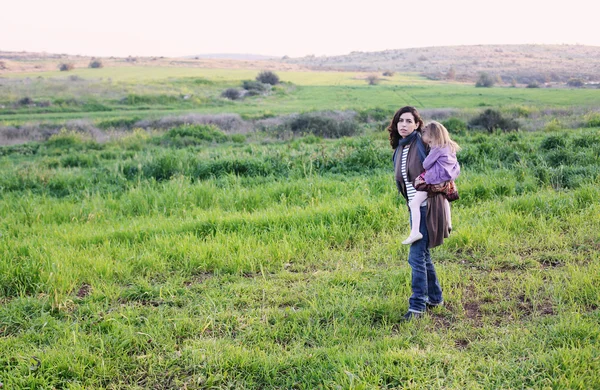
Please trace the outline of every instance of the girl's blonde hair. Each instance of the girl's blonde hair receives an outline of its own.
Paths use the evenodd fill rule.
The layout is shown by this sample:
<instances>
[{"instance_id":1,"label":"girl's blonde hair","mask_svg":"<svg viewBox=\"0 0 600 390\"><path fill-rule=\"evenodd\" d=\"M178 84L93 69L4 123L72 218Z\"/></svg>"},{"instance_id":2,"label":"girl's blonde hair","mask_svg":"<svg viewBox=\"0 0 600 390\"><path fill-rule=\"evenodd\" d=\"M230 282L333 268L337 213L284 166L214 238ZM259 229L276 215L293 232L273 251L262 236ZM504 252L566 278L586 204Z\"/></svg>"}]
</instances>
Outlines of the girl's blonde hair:
<instances>
[{"instance_id":1,"label":"girl's blonde hair","mask_svg":"<svg viewBox=\"0 0 600 390\"><path fill-rule=\"evenodd\" d=\"M433 147L450 147L453 153L457 153L461 148L455 141L451 140L450 135L447 129L440 123L435 121L432 121L423 127L423 131L427 131L427 135L430 140L429 145Z\"/></svg>"}]
</instances>

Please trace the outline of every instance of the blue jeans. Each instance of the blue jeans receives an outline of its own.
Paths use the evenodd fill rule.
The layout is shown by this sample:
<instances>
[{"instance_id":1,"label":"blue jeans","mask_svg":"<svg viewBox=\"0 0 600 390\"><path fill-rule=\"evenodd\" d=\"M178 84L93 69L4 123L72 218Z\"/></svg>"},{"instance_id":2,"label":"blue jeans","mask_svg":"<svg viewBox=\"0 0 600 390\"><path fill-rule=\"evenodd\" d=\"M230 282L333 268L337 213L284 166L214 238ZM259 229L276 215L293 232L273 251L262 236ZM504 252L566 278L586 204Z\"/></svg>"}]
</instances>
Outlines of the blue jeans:
<instances>
[{"instance_id":1,"label":"blue jeans","mask_svg":"<svg viewBox=\"0 0 600 390\"><path fill-rule=\"evenodd\" d=\"M422 312L426 311L426 302L434 305L443 302L442 291L438 281L434 266L431 260L428 244L428 235L426 221L427 207L423 205L420 209L421 214L420 231L424 238L411 244L409 252L408 261L412 269L412 295L409 300L409 311Z\"/></svg>"}]
</instances>

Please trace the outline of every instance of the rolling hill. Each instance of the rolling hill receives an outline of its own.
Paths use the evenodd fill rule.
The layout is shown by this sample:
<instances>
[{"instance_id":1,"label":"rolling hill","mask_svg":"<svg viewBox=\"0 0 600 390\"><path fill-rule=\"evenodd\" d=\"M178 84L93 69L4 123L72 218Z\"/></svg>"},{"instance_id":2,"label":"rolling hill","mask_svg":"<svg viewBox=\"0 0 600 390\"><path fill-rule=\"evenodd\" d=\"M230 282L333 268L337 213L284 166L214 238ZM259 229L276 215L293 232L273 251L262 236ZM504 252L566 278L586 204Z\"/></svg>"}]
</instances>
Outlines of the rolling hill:
<instances>
[{"instance_id":1,"label":"rolling hill","mask_svg":"<svg viewBox=\"0 0 600 390\"><path fill-rule=\"evenodd\" d=\"M333 56L309 56L298 58L286 58L282 60L288 63L302 65L321 70L372 71L418 72L432 79L445 79L461 81L474 81L482 71L502 79L503 83L564 82L572 78L579 78L588 83L600 83L600 47L577 45L476 45L474 46L460 46L432 47L390 50L375 52L353 52L347 55Z\"/></svg>"}]
</instances>

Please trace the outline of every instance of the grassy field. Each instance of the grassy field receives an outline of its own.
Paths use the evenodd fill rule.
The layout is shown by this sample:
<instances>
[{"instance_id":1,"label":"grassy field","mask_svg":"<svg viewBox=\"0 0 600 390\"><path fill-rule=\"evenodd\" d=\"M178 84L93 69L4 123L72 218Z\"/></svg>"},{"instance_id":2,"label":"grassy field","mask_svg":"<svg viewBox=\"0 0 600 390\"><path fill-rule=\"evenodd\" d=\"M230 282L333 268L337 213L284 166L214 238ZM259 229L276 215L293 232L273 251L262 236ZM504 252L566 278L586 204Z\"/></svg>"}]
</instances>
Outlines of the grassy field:
<instances>
[{"instance_id":1,"label":"grassy field","mask_svg":"<svg viewBox=\"0 0 600 390\"><path fill-rule=\"evenodd\" d=\"M226 88L240 87L242 80L253 80L258 71L235 70L137 67L95 69L76 69L70 73L70 79L61 72L42 72L35 74L10 74L0 82L3 87L0 94L0 125L6 126L34 121L49 122L85 118L96 120L115 116L149 118L187 113L236 113L249 116L276 115L318 110L361 110L373 108L394 109L399 105L410 104L420 108L445 108L482 109L486 107L511 108L524 106L538 108L598 107L600 100L600 89L538 88L476 88L471 84L432 82L414 74L399 74L389 77L383 77L379 85L369 86L365 79L369 73L351 72L278 72L281 80L288 83L276 87L270 95L250 97L235 102L221 97ZM34 104L19 104L28 97Z\"/></svg>"},{"instance_id":2,"label":"grassy field","mask_svg":"<svg viewBox=\"0 0 600 390\"><path fill-rule=\"evenodd\" d=\"M393 388L595 388L599 386L600 288L600 189L600 130L586 129L564 133L465 134L456 138L465 147L459 156L464 169L458 183L462 198L454 206L455 231L443 246L433 251L447 304L416 323L399 323L410 294L410 269L406 261L407 249L398 243L408 232L408 215L393 186L389 147L382 132L337 140L323 140L311 136L284 142L255 143L201 142L185 147L167 146L162 135L151 137L140 132L102 145L66 132L45 143L2 147L0 266L0 380L6 388Z\"/></svg>"},{"instance_id":3,"label":"grassy field","mask_svg":"<svg viewBox=\"0 0 600 390\"><path fill-rule=\"evenodd\" d=\"M126 129L100 143L85 132L62 131L45 141L0 146L0 362L0 387L11 389L339 388L356 389L386 388L501 389L533 388L600 389L600 156L600 129L592 112L598 108L597 90L482 88L461 84L434 83L412 75L397 75L376 86L367 86L362 73L278 72L284 83L267 96L229 102L219 96L223 90L255 77L256 72L239 70L107 68L71 72L82 79L59 78L55 73L1 80L0 104L7 104L28 97L35 101L51 100L51 106L8 106L0 114L0 126L24 126L28 123L89 118L94 124L131 117L150 119L185 113L237 113L249 118L284 121L276 115L318 110L357 110L358 115L314 113L320 124L354 136L323 140L320 127L297 132L221 129L199 124L161 127L151 121L148 129ZM387 112L412 103L432 117L440 107L463 119L491 106L531 122L546 111L539 131L491 132L462 129L453 135L463 148L458 157L463 169L458 182L461 199L453 204L454 232L433 254L447 303L417 322L401 323L410 295L410 269L402 240L408 233L408 213L394 186L390 149L382 123L357 120L369 107ZM576 118L568 130L562 112Z\"/></svg>"}]
</instances>

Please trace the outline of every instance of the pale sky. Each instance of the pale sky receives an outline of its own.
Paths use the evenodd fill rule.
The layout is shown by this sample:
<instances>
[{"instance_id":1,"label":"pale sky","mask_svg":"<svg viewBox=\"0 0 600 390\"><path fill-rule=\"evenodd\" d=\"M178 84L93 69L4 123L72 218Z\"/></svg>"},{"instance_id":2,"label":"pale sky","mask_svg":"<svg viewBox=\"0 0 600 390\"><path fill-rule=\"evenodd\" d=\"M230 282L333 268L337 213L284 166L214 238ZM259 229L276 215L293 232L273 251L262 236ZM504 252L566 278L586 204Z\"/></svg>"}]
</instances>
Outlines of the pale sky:
<instances>
[{"instance_id":1,"label":"pale sky","mask_svg":"<svg viewBox=\"0 0 600 390\"><path fill-rule=\"evenodd\" d=\"M550 0L512 0L496 1L474 0L434 0L430 1L374 0L355 2L348 0L212 0L170 0L166 1L138 0L30 0L26 1L0 0L0 51L39 51L97 56L180 56L211 53L246 53L281 56L328 55L346 54L352 51L375 51L416 47L483 44L579 44L599 46L598 17L600 13L600 0L573 0L561 2Z\"/></svg>"}]
</instances>

